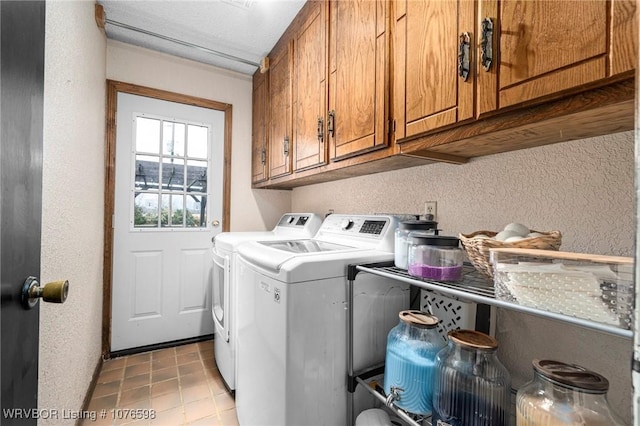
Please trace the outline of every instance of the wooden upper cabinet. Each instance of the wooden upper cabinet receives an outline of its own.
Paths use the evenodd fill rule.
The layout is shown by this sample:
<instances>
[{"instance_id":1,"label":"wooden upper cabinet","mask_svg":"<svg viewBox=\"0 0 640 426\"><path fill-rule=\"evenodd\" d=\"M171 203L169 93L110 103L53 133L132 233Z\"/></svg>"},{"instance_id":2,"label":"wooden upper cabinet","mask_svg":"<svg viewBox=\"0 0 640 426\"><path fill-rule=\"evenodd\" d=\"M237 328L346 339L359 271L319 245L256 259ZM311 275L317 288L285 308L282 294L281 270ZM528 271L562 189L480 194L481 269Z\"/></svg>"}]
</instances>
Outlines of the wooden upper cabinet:
<instances>
[{"instance_id":1,"label":"wooden upper cabinet","mask_svg":"<svg viewBox=\"0 0 640 426\"><path fill-rule=\"evenodd\" d=\"M294 170L302 170L325 164L327 160L327 147L325 130L327 109L327 67L326 30L327 26L326 17L326 3L315 1L307 3L303 22L295 37L295 52L293 85L294 91L293 125L294 129Z\"/></svg>"},{"instance_id":2,"label":"wooden upper cabinet","mask_svg":"<svg viewBox=\"0 0 640 426\"><path fill-rule=\"evenodd\" d=\"M394 3L394 50L393 65L394 87L393 108L395 123L395 140L412 136L461 121L472 118L474 113L474 84L475 78L473 66L475 42L474 33L475 23L474 19L475 5L473 1L445 1L399 0ZM464 78L459 75L458 58L461 43L467 57L464 67L468 71Z\"/></svg>"},{"instance_id":3,"label":"wooden upper cabinet","mask_svg":"<svg viewBox=\"0 0 640 426\"><path fill-rule=\"evenodd\" d=\"M611 45L610 50L610 66L609 75L614 76L630 71L635 70L638 56L638 23L636 5L636 0L611 0L612 13L611 34L610 41Z\"/></svg>"},{"instance_id":4,"label":"wooden upper cabinet","mask_svg":"<svg viewBox=\"0 0 640 426\"><path fill-rule=\"evenodd\" d=\"M631 0L586 0L577 2L561 0L480 0L479 21L489 16L494 22L493 45L497 50L490 72L484 71L478 63L478 94L479 114L498 109L553 95L558 95L632 69L635 65L635 39L632 35L635 19L635 6Z\"/></svg>"},{"instance_id":5,"label":"wooden upper cabinet","mask_svg":"<svg viewBox=\"0 0 640 426\"><path fill-rule=\"evenodd\" d=\"M279 54L271 60L269 74L269 172L270 178L291 174L292 126L292 84L291 75L292 43L287 43Z\"/></svg>"},{"instance_id":6,"label":"wooden upper cabinet","mask_svg":"<svg viewBox=\"0 0 640 426\"><path fill-rule=\"evenodd\" d=\"M262 182L268 179L267 155L268 155L267 123L268 109L268 78L258 70L253 78L252 118L252 183L257 183Z\"/></svg>"},{"instance_id":7,"label":"wooden upper cabinet","mask_svg":"<svg viewBox=\"0 0 640 426\"><path fill-rule=\"evenodd\" d=\"M328 129L331 159L340 159L371 150L387 146L388 140L386 132L388 116L388 36L387 25L389 2L381 0L330 1L329 54L329 126L333 125L333 130Z\"/></svg>"}]
</instances>

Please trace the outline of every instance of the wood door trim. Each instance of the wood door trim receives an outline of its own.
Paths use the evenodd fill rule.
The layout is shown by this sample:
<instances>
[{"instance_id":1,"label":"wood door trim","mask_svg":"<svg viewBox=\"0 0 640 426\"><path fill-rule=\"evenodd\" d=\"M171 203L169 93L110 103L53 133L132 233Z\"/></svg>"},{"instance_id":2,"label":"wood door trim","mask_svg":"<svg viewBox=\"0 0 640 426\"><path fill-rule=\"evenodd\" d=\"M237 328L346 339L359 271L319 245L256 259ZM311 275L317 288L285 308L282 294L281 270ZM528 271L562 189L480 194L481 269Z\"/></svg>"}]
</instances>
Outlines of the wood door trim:
<instances>
[{"instance_id":1,"label":"wood door trim","mask_svg":"<svg viewBox=\"0 0 640 426\"><path fill-rule=\"evenodd\" d=\"M112 287L113 235L112 219L115 205L115 158L117 97L118 93L125 93L221 111L225 113L223 176L223 200L222 231L230 230L231 164L232 128L232 105L225 103L153 88L112 80L107 80L107 101L105 139L105 181L104 194L105 214L104 218L103 273L103 304L102 327L102 355L106 359L109 355L111 328L111 309L112 305L111 294Z\"/></svg>"}]
</instances>

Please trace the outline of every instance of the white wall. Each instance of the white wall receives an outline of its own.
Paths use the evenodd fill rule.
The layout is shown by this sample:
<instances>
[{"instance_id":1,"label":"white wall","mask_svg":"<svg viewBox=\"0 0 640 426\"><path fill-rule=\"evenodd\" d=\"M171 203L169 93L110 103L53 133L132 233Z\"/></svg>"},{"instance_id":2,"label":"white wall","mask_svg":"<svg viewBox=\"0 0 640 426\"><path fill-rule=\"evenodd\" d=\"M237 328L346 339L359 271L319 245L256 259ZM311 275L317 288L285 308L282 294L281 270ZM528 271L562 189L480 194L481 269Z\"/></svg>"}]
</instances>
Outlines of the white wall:
<instances>
[{"instance_id":1,"label":"white wall","mask_svg":"<svg viewBox=\"0 0 640 426\"><path fill-rule=\"evenodd\" d=\"M634 149L633 132L625 132L607 136L478 158L464 165L434 164L293 189L292 210L324 213L333 208L336 213L424 213L424 201L437 200L439 228L447 235L483 230L499 230L510 222L521 222L537 230L560 230L563 234L562 250L628 256L634 256ZM518 386L531 377L531 360L536 357L548 358L578 363L601 373L611 380L610 400L619 413L629 421L631 410L631 383L630 379L631 341L508 311L499 311L497 336L500 346L500 357L514 375L514 385Z\"/></svg>"},{"instance_id":2,"label":"white wall","mask_svg":"<svg viewBox=\"0 0 640 426\"><path fill-rule=\"evenodd\" d=\"M93 2L46 2L44 114L43 195L41 280L45 282L58 279L68 279L70 283L69 297L64 305L41 303L39 371L39 408L80 410L101 353L103 237L103 216L106 38L96 27ZM40 420L39 424L74 424L74 420Z\"/></svg>"},{"instance_id":3,"label":"white wall","mask_svg":"<svg viewBox=\"0 0 640 426\"><path fill-rule=\"evenodd\" d=\"M126 44L110 40L107 43L107 79L115 80L155 88L232 104L233 109L231 178L231 204L230 231L252 231L270 229L275 225L282 213L290 210L291 191L251 190L251 158L252 78L248 76Z\"/></svg>"}]
</instances>

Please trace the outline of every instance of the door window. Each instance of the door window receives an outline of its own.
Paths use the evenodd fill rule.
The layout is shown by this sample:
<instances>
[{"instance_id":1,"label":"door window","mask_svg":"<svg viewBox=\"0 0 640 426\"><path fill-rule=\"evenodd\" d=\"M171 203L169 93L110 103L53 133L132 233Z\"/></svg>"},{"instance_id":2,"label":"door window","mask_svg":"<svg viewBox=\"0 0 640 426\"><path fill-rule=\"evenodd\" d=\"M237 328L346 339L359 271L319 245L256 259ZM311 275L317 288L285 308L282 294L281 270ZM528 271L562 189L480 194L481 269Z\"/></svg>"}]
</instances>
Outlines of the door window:
<instances>
[{"instance_id":1,"label":"door window","mask_svg":"<svg viewBox=\"0 0 640 426\"><path fill-rule=\"evenodd\" d=\"M207 189L209 176L210 126L202 124L176 121L171 119L143 114L134 114L133 145L133 162L135 168L132 178L133 208L131 222L133 229L207 229Z\"/></svg>"}]
</instances>

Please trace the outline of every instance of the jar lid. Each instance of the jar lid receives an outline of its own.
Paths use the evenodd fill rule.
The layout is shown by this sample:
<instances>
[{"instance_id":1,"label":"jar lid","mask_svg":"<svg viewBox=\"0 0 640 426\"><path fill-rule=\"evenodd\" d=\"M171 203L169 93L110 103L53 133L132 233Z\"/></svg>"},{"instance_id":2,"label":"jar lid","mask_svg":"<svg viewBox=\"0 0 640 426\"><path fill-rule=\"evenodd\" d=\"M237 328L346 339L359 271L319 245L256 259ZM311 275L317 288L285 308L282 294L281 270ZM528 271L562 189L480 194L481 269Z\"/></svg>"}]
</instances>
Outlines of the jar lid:
<instances>
[{"instance_id":1,"label":"jar lid","mask_svg":"<svg viewBox=\"0 0 640 426\"><path fill-rule=\"evenodd\" d=\"M450 330L448 334L449 339L454 342L464 346L470 347L474 349L493 350L497 349L498 343L496 339L484 333L473 330Z\"/></svg>"},{"instance_id":2,"label":"jar lid","mask_svg":"<svg viewBox=\"0 0 640 426\"><path fill-rule=\"evenodd\" d=\"M407 221L403 221L398 224L398 228L404 230L421 230L436 229L438 222L434 221L420 220L411 220Z\"/></svg>"},{"instance_id":3,"label":"jar lid","mask_svg":"<svg viewBox=\"0 0 640 426\"><path fill-rule=\"evenodd\" d=\"M549 360L538 360L536 359L532 361L534 370L546 378L562 386L574 388L591 393L606 393L609 388L609 381L603 376L578 365L564 363L559 361Z\"/></svg>"},{"instance_id":4,"label":"jar lid","mask_svg":"<svg viewBox=\"0 0 640 426\"><path fill-rule=\"evenodd\" d=\"M433 328L437 326L440 321L437 317L421 311L417 310L406 310L399 312L400 320L409 325L418 327L419 328Z\"/></svg>"},{"instance_id":5,"label":"jar lid","mask_svg":"<svg viewBox=\"0 0 640 426\"><path fill-rule=\"evenodd\" d=\"M436 246L443 247L451 247L455 248L459 247L459 238L451 236L443 236L430 234L417 231L413 231L408 236L413 244L424 245Z\"/></svg>"}]
</instances>

